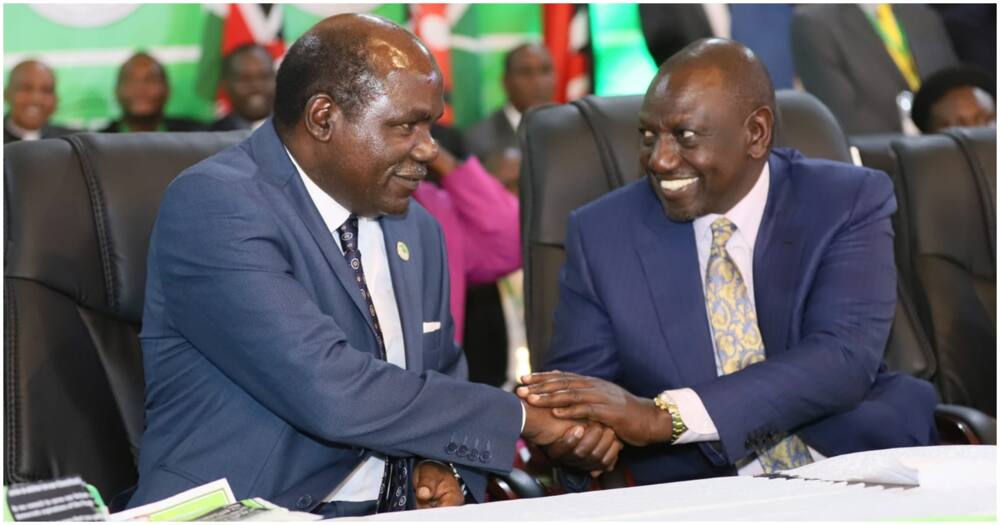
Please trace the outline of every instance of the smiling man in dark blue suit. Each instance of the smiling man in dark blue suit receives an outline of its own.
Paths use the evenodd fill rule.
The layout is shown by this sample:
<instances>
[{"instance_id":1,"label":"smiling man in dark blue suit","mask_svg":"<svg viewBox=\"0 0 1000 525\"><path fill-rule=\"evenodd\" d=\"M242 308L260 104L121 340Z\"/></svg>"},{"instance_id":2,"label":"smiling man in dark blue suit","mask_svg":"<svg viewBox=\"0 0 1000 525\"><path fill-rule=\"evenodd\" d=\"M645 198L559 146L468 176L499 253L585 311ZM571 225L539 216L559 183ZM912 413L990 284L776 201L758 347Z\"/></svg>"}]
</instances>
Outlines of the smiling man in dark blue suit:
<instances>
[{"instance_id":1,"label":"smiling man in dark blue suit","mask_svg":"<svg viewBox=\"0 0 1000 525\"><path fill-rule=\"evenodd\" d=\"M560 278L560 297L546 369L564 371L529 375L518 394L536 406L552 408L557 416L595 419L610 426L630 447L621 456L640 484L726 475L781 471L834 455L864 450L934 443L933 411L937 398L929 382L886 371L881 359L894 313L896 284L890 216L896 209L892 186L885 173L833 162L808 160L793 150L771 148L774 122L774 92L766 69L748 48L729 40L707 40L694 43L664 63L648 90L640 113L640 164L649 176L572 212L567 233L567 261ZM575 453L564 454L565 462L584 469L588 445L578 445Z\"/></svg>"},{"instance_id":2,"label":"smiling man in dark blue suit","mask_svg":"<svg viewBox=\"0 0 1000 525\"><path fill-rule=\"evenodd\" d=\"M574 429L574 423L521 403L513 394L467 382L464 356L454 343L444 243L437 221L409 198L438 152L429 130L443 110L442 76L427 49L401 27L376 17L343 14L320 22L289 49L278 73L274 119L263 124L250 138L184 171L166 191L151 238L142 339L146 386L146 428L140 450L138 486L128 505L138 506L219 478L227 478L237 498L262 497L285 507L337 516L451 505L484 498L486 473L510 471L517 435L545 444Z\"/></svg>"}]
</instances>

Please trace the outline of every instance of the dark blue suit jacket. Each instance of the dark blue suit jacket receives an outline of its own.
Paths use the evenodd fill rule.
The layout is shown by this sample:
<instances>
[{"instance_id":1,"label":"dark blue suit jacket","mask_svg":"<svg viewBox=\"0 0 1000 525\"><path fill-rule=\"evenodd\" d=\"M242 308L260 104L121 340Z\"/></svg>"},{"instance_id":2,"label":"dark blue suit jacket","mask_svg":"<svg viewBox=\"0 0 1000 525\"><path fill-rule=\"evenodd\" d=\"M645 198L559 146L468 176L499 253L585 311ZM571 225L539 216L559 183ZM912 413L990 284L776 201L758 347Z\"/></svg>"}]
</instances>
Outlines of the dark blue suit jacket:
<instances>
[{"instance_id":1,"label":"dark blue suit jacket","mask_svg":"<svg viewBox=\"0 0 1000 525\"><path fill-rule=\"evenodd\" d=\"M610 379L637 395L651 398L663 390L690 387L700 396L719 433L720 441L674 446L660 445L628 450L624 456L638 482L650 483L733 474L735 462L793 432L826 456L870 449L929 444L935 439L932 416L937 397L930 383L885 371L881 360L895 309L896 283L890 217L896 207L892 185L884 173L834 162L806 160L797 151L776 149L770 157L770 189L753 256L755 304L768 359L731 375L717 376L692 224L669 221L648 180L637 181L573 212L566 238L567 261L560 278L560 302L555 315L555 334L546 367Z\"/></svg>"},{"instance_id":2,"label":"dark blue suit jacket","mask_svg":"<svg viewBox=\"0 0 1000 525\"><path fill-rule=\"evenodd\" d=\"M129 506L137 506L225 476L239 499L256 495L295 509L313 509L371 452L439 459L457 464L474 494L482 495L486 486L482 471L509 472L522 417L519 401L510 393L465 381L466 367L462 352L454 344L444 243L439 225L422 207L412 200L406 215L381 219L405 343L407 371L377 359L377 342L352 272L319 215L270 121L245 141L186 170L170 185L163 199L150 244L142 339L146 384L146 429L140 449L139 484ZM397 241L409 246L409 261L397 256ZM440 330L423 333L424 322L440 322Z\"/></svg>"}]
</instances>

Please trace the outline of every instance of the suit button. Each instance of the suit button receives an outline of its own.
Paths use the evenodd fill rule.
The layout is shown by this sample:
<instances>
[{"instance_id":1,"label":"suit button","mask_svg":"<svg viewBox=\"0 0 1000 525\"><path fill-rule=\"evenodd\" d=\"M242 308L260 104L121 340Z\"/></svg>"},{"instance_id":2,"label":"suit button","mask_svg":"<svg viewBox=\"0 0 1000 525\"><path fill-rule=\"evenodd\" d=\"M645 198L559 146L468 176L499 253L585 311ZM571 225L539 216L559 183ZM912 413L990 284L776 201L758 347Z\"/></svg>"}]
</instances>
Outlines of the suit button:
<instances>
[{"instance_id":1,"label":"suit button","mask_svg":"<svg viewBox=\"0 0 1000 525\"><path fill-rule=\"evenodd\" d=\"M455 442L450 442L445 448L445 452L448 454L454 454L459 447L458 446Z\"/></svg>"},{"instance_id":2,"label":"suit button","mask_svg":"<svg viewBox=\"0 0 1000 525\"><path fill-rule=\"evenodd\" d=\"M488 463L492 457L491 451L487 450L480 453L479 458L480 462L484 463Z\"/></svg>"},{"instance_id":3,"label":"suit button","mask_svg":"<svg viewBox=\"0 0 1000 525\"><path fill-rule=\"evenodd\" d=\"M467 458L470 461L475 461L479 458L479 453L477 449L474 448L469 451Z\"/></svg>"},{"instance_id":4,"label":"suit button","mask_svg":"<svg viewBox=\"0 0 1000 525\"><path fill-rule=\"evenodd\" d=\"M464 457L468 454L469 450L470 450L468 446L464 445L461 445L458 449L456 453L457 457Z\"/></svg>"},{"instance_id":5,"label":"suit button","mask_svg":"<svg viewBox=\"0 0 1000 525\"><path fill-rule=\"evenodd\" d=\"M311 495L306 495L302 496L297 500L296 504L297 508L301 509L305 509L309 507L312 503L312 499Z\"/></svg>"}]
</instances>

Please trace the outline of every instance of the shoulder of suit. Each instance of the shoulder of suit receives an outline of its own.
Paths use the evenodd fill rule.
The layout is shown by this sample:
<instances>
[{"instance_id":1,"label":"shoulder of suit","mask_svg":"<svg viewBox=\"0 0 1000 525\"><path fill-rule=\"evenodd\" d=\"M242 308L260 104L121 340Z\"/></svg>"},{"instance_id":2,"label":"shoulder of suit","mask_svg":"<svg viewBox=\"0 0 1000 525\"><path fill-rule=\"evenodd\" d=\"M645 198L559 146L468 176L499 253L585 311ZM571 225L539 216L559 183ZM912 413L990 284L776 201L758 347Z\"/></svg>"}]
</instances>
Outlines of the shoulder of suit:
<instances>
[{"instance_id":1,"label":"shoulder of suit","mask_svg":"<svg viewBox=\"0 0 1000 525\"><path fill-rule=\"evenodd\" d=\"M641 204L657 200L647 178L643 177L605 194L592 201L581 206L572 212L578 219L586 222L594 221L614 223L634 221L645 207Z\"/></svg>"},{"instance_id":2,"label":"shoulder of suit","mask_svg":"<svg viewBox=\"0 0 1000 525\"><path fill-rule=\"evenodd\" d=\"M184 184L195 184L212 186L217 181L229 185L243 185L256 183L259 168L242 142L228 147L202 160L182 171L175 181L189 179Z\"/></svg>"},{"instance_id":3,"label":"shoulder of suit","mask_svg":"<svg viewBox=\"0 0 1000 525\"><path fill-rule=\"evenodd\" d=\"M882 171L855 165L823 159L812 159L803 157L796 151L777 147L773 154L784 161L792 182L789 186L791 190L805 199L811 196L821 201L826 197L841 195L855 195L864 184L871 188L891 189L892 183L888 176ZM776 177L772 174L772 181Z\"/></svg>"}]
</instances>

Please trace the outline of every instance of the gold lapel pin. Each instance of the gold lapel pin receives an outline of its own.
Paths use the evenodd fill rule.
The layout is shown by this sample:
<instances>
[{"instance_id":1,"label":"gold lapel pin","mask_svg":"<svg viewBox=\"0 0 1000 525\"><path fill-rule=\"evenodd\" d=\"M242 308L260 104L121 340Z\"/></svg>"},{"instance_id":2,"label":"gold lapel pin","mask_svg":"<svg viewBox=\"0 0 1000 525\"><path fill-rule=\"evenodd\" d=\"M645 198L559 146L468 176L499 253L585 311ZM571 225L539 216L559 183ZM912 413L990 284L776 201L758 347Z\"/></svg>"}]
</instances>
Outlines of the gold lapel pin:
<instances>
[{"instance_id":1,"label":"gold lapel pin","mask_svg":"<svg viewBox=\"0 0 1000 525\"><path fill-rule=\"evenodd\" d=\"M409 261L410 257L410 253L408 248L406 244L402 241L398 241L396 247L398 256L404 261Z\"/></svg>"}]
</instances>

